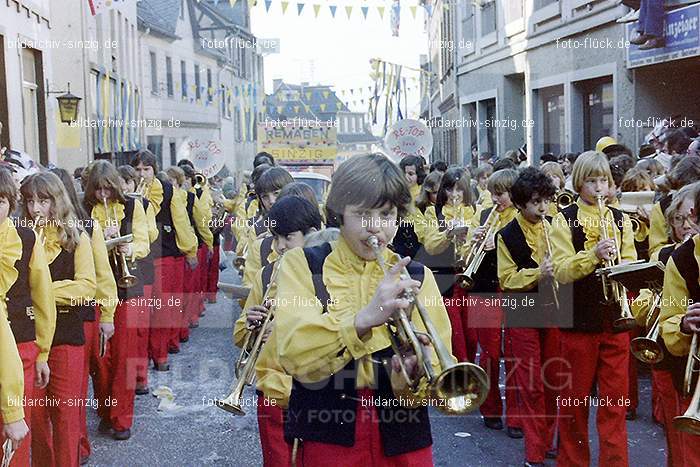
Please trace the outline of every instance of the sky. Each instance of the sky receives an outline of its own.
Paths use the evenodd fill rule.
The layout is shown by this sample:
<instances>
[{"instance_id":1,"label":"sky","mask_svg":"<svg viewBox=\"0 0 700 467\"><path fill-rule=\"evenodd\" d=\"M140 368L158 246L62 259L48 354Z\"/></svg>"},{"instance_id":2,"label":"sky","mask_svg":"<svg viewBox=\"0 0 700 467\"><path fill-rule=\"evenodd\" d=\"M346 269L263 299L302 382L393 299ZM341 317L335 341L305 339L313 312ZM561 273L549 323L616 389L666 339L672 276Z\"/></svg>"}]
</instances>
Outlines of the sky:
<instances>
[{"instance_id":1,"label":"sky","mask_svg":"<svg viewBox=\"0 0 700 467\"><path fill-rule=\"evenodd\" d=\"M398 37L392 37L390 28L391 0L316 0L315 4L322 4L317 19L314 15L313 3L306 3L300 17L297 13L297 2L290 2L284 16L280 0L273 0L269 12L265 11L265 2L260 0L251 12L252 33L260 39L280 38L280 54L265 56L265 93L271 93L273 79L282 78L287 82L332 85L341 101L350 101L351 111L366 111L369 91L360 96L339 93L343 89L367 88L373 83L369 76L371 70L369 60L374 57L398 64L419 68L419 55L427 52L427 36L424 32L424 10L418 6L415 20L408 5L417 6L418 0L402 0L400 31ZM408 96L409 111L417 115L419 108L419 86L417 80ZM330 3L338 6L334 20L328 7ZM362 5L370 8L366 21L360 9ZM380 18L376 6L385 6L384 19ZM347 18L345 6L354 6L350 19ZM418 76L418 72L408 72L408 76ZM365 101L364 106L359 102L362 97Z\"/></svg>"}]
</instances>

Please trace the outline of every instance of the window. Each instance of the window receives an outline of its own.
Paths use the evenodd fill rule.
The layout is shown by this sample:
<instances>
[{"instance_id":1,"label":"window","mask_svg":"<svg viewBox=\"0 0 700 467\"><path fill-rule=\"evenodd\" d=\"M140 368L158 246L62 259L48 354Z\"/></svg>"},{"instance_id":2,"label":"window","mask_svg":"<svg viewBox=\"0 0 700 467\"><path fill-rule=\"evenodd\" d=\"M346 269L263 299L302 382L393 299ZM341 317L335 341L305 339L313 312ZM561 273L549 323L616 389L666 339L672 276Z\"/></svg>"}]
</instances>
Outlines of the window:
<instances>
[{"instance_id":1,"label":"window","mask_svg":"<svg viewBox=\"0 0 700 467\"><path fill-rule=\"evenodd\" d=\"M443 9L442 19L440 27L440 34L441 44L449 44L454 38L452 20L453 22L452 8ZM441 61L441 71L443 76L447 74L452 67L453 59L453 47L440 47Z\"/></svg>"},{"instance_id":2,"label":"window","mask_svg":"<svg viewBox=\"0 0 700 467\"><path fill-rule=\"evenodd\" d=\"M147 136L147 149L154 154L155 157L161 167L164 165L162 159L162 152L163 136Z\"/></svg>"},{"instance_id":3,"label":"window","mask_svg":"<svg viewBox=\"0 0 700 467\"><path fill-rule=\"evenodd\" d=\"M486 130L486 139L487 147L485 151L493 155L498 154L496 142L496 130L495 125L491 124ZM497 121L496 108L496 99L489 99L484 102L484 106L486 117L486 121L493 123Z\"/></svg>"},{"instance_id":4,"label":"window","mask_svg":"<svg viewBox=\"0 0 700 467\"><path fill-rule=\"evenodd\" d=\"M557 3L559 1L557 0L534 0L534 9L536 10L541 9L551 4Z\"/></svg>"},{"instance_id":5,"label":"window","mask_svg":"<svg viewBox=\"0 0 700 467\"><path fill-rule=\"evenodd\" d=\"M507 24L520 19L523 17L523 0L509 0L504 2L503 3L505 24Z\"/></svg>"},{"instance_id":6,"label":"window","mask_svg":"<svg viewBox=\"0 0 700 467\"><path fill-rule=\"evenodd\" d=\"M465 47L465 52L469 53L474 51L473 45L475 38L475 8L473 3L469 2L464 4L464 11L462 15L462 32L463 44L469 47Z\"/></svg>"},{"instance_id":7,"label":"window","mask_svg":"<svg viewBox=\"0 0 700 467\"><path fill-rule=\"evenodd\" d=\"M207 87L206 91L207 95L207 101L211 103L213 99L213 89L212 74L212 70L209 68L207 68Z\"/></svg>"},{"instance_id":8,"label":"window","mask_svg":"<svg viewBox=\"0 0 700 467\"><path fill-rule=\"evenodd\" d=\"M195 96L196 100L200 100L201 98L201 86L200 69L199 65L195 64L194 67L194 76L195 92Z\"/></svg>"},{"instance_id":9,"label":"window","mask_svg":"<svg viewBox=\"0 0 700 467\"><path fill-rule=\"evenodd\" d=\"M157 67L157 58L155 52L150 52L150 63L151 85L151 93L154 95L158 95L159 88L158 84Z\"/></svg>"},{"instance_id":10,"label":"window","mask_svg":"<svg viewBox=\"0 0 700 467\"><path fill-rule=\"evenodd\" d=\"M22 67L22 92L23 114L24 117L23 124L25 143L25 152L36 159L40 152L39 147L39 98L41 93L38 90L37 72L35 58L35 51L24 47L21 51ZM9 127L4 130L9 132Z\"/></svg>"},{"instance_id":11,"label":"window","mask_svg":"<svg viewBox=\"0 0 700 467\"><path fill-rule=\"evenodd\" d=\"M543 119L543 152L550 152L554 154L560 154L564 152L565 144L565 114L563 86L554 86L556 87L546 88L540 91Z\"/></svg>"},{"instance_id":12,"label":"window","mask_svg":"<svg viewBox=\"0 0 700 467\"><path fill-rule=\"evenodd\" d=\"M166 73L167 89L167 93L168 97L174 97L174 89L172 69L172 61L171 57L166 57Z\"/></svg>"},{"instance_id":13,"label":"window","mask_svg":"<svg viewBox=\"0 0 700 467\"><path fill-rule=\"evenodd\" d=\"M593 148L600 137L604 136L611 135L613 131L613 117L614 107L612 78L609 77L588 82L582 84L583 112L584 148Z\"/></svg>"},{"instance_id":14,"label":"window","mask_svg":"<svg viewBox=\"0 0 700 467\"><path fill-rule=\"evenodd\" d=\"M181 61L181 79L182 97L185 98L188 96L187 72L186 67L186 63L185 61Z\"/></svg>"},{"instance_id":15,"label":"window","mask_svg":"<svg viewBox=\"0 0 700 467\"><path fill-rule=\"evenodd\" d=\"M497 17L496 8L496 0L492 0L487 3L483 4L481 11L481 35L485 36L496 31L496 21Z\"/></svg>"},{"instance_id":16,"label":"window","mask_svg":"<svg viewBox=\"0 0 700 467\"><path fill-rule=\"evenodd\" d=\"M175 166L177 163L177 150L176 143L175 139L171 139L169 144L170 152L170 165Z\"/></svg>"},{"instance_id":17,"label":"window","mask_svg":"<svg viewBox=\"0 0 700 467\"><path fill-rule=\"evenodd\" d=\"M226 86L222 84L221 86L220 84L220 111L222 116L226 118Z\"/></svg>"}]
</instances>

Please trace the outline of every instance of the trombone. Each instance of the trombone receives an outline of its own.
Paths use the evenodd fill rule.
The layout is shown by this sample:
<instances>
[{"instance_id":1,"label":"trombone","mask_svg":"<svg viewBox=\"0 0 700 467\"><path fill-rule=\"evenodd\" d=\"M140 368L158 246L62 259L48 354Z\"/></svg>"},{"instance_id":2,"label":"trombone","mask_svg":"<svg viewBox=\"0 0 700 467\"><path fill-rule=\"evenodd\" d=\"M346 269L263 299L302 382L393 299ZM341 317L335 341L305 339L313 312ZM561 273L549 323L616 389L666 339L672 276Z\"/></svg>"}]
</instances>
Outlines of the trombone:
<instances>
[{"instance_id":1,"label":"trombone","mask_svg":"<svg viewBox=\"0 0 700 467\"><path fill-rule=\"evenodd\" d=\"M674 417L673 425L678 430L695 435L700 435L700 377L696 383L692 398L688 408L683 415ZM684 385L684 391L686 395L690 394L691 390L693 375L700 372L700 350L698 342L698 333L694 333L692 340L686 366Z\"/></svg>"},{"instance_id":2,"label":"trombone","mask_svg":"<svg viewBox=\"0 0 700 467\"><path fill-rule=\"evenodd\" d=\"M245 415L243 408L242 394L245 387L253 384L255 377L255 367L264 343L263 338L274 317L273 312L274 306L270 306L267 315L261 324L248 332L235 365L234 372L237 379L235 384L231 392L226 398L215 400L215 405L235 415ZM268 301L269 295L275 283L279 267L276 263L267 289L262 300L263 304Z\"/></svg>"},{"instance_id":3,"label":"trombone","mask_svg":"<svg viewBox=\"0 0 700 467\"><path fill-rule=\"evenodd\" d=\"M546 247L545 257L551 259L552 257L552 249L550 236L549 229L546 224L546 216L542 214L541 218L544 234L545 245ZM551 284L554 303L556 310L559 310L559 284L553 276L551 279Z\"/></svg>"},{"instance_id":4,"label":"trombone","mask_svg":"<svg viewBox=\"0 0 700 467\"><path fill-rule=\"evenodd\" d=\"M487 231L479 241L474 237L470 243L468 255L462 261L464 265L464 270L456 275L461 287L468 290L474 287L474 277L480 266L486 254L485 246L489 238L495 233L500 215L494 206L483 225L488 227Z\"/></svg>"},{"instance_id":5,"label":"trombone","mask_svg":"<svg viewBox=\"0 0 700 467\"><path fill-rule=\"evenodd\" d=\"M121 253L116 249L112 249L112 254L117 270L118 277L117 284L119 288L130 288L134 286L138 283L138 278L130 273L125 255ZM107 240L106 243L112 241L109 246L113 248L121 244L128 243L133 240L133 235L127 235ZM107 220L107 225L111 225L112 221L117 224L117 219L116 206L113 206L113 219L110 218L106 196L103 199L103 203Z\"/></svg>"},{"instance_id":6,"label":"trombone","mask_svg":"<svg viewBox=\"0 0 700 467\"><path fill-rule=\"evenodd\" d=\"M647 335L638 337L634 339L630 342L630 348L633 355L639 360L648 364L656 364L660 362L664 359L664 352L658 341L660 329L660 315L661 293L655 293L651 309L647 322L648 323L651 317L655 316L653 323L649 328Z\"/></svg>"},{"instance_id":7,"label":"trombone","mask_svg":"<svg viewBox=\"0 0 700 467\"><path fill-rule=\"evenodd\" d=\"M411 303L410 308L416 308L426 330L425 334L417 331L410 317L411 311L400 309L385 323L394 353L400 357L401 373L413 394L417 391L420 380L409 377L405 364L404 357L407 349L412 349L417 359L418 368L422 368L432 396L444 402L438 409L445 413L452 415L467 413L479 407L487 396L490 385L488 375L480 366L469 362L452 363L452 356L442 341L426 309L412 290L405 290L404 295ZM419 335L426 336L430 341L438 358L441 371L438 375L435 374L427 347L418 339ZM379 247L379 239L375 236L370 236L369 243L382 270L386 274L387 268ZM402 275L409 277L405 268Z\"/></svg>"},{"instance_id":8,"label":"trombone","mask_svg":"<svg viewBox=\"0 0 700 467\"><path fill-rule=\"evenodd\" d=\"M636 321L630 310L625 287L617 281L608 280L609 268L620 264L621 260L620 243L618 242L615 225L612 226L615 255L612 259L608 258L603 261L603 267L598 269L596 273L601 279L605 301L613 300L619 304L621 310L620 317L613 322L613 330L616 332L623 332L633 329L636 325ZM604 195L597 195L596 198L599 211L600 231L600 240L605 240L610 239L608 227L611 224L607 216L608 212L606 207Z\"/></svg>"}]
</instances>

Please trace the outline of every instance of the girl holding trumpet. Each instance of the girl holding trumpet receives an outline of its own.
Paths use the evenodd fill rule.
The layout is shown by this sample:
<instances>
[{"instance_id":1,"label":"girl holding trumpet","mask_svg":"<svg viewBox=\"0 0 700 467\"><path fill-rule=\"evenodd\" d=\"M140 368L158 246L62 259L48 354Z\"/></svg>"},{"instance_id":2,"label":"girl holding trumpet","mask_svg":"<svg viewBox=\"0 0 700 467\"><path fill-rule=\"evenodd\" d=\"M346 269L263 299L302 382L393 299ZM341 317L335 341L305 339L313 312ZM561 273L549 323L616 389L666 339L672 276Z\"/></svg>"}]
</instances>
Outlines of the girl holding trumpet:
<instances>
[{"instance_id":1,"label":"girl holding trumpet","mask_svg":"<svg viewBox=\"0 0 700 467\"><path fill-rule=\"evenodd\" d=\"M48 360L51 375L46 389L35 388L34 398L39 399L50 398L62 402L50 407L34 407L32 413L32 462L38 465L77 465L79 461L80 421L80 407L67 401L80 399L82 386L85 336L83 322L86 311L94 306L96 287L95 269L90 238L82 228L83 224L77 217L60 179L53 173L41 172L29 176L22 182L23 216L37 224L45 239L45 248L52 280L53 291L57 312L56 328Z\"/></svg>"},{"instance_id":2,"label":"girl holding trumpet","mask_svg":"<svg viewBox=\"0 0 700 467\"><path fill-rule=\"evenodd\" d=\"M440 339L449 347L450 337L449 320L438 289L430 270L405 258L398 260L386 247L396 233L398 219L405 214L411 198L404 176L396 165L383 155L354 156L339 166L334 175L326 206L328 222L340 225L340 236L337 241L306 249L294 249L284 254L278 275L277 302L281 304L275 318L276 343L281 366L294 378L285 433L287 440L304 439L298 453L305 466L337 464L350 465L432 465L430 426L426 407L408 408L395 398L392 388L397 391L407 389L400 378L399 356L393 354L385 324L398 309L408 309L410 302L405 293L408 289L417 290L417 300L424 304ZM420 378L422 371L416 364L416 357L409 352L404 358L407 375ZM374 398L389 399L391 407L376 407L371 402ZM340 414L344 423L339 423L332 417L318 417L317 414ZM418 398L425 397L427 388L423 383L419 387ZM401 277L400 272L409 266L413 277ZM419 318L413 322L418 330L426 331ZM392 361L388 368L380 362ZM390 266L383 270L384 261Z\"/></svg>"},{"instance_id":3,"label":"girl holding trumpet","mask_svg":"<svg viewBox=\"0 0 700 467\"><path fill-rule=\"evenodd\" d=\"M135 361L137 333L139 317L143 312L142 308L143 286L137 279L128 280L130 272L127 265L134 260L145 258L149 251L147 222L142 203L132 198L125 197L122 188L121 179L115 167L107 161L95 161L90 168L85 192L84 203L104 232L105 240L132 235L131 241L120 242L113 250L112 269L118 288L118 303L114 317L115 323L115 332L108 348L110 365L109 372L109 386L111 398L117 400L116 404L109 408L107 416L102 419L102 431L112 430L112 435L115 439L122 440L129 438L132 424L136 377Z\"/></svg>"},{"instance_id":4,"label":"girl holding trumpet","mask_svg":"<svg viewBox=\"0 0 700 467\"><path fill-rule=\"evenodd\" d=\"M500 288L507 293L534 293L536 298L530 310L519 310L512 314L506 314L505 354L514 361L510 386L514 386L517 396L512 402L517 403L525 439L525 465L543 465L545 457L555 457L551 449L555 434L557 413L555 376L557 372L555 366L559 356L559 333L551 321L556 291L554 284L551 246L547 238L551 227L547 218L551 199L555 194L555 186L543 171L530 167L521 172L511 188L510 196L519 212L511 222L499 232L497 242L497 263Z\"/></svg>"},{"instance_id":5,"label":"girl holding trumpet","mask_svg":"<svg viewBox=\"0 0 700 467\"><path fill-rule=\"evenodd\" d=\"M264 465L288 465L292 462L290 445L285 442L283 429L284 411L288 405L293 380L281 367L277 359L276 337L274 327L259 331L269 334L263 337L264 346L255 365L258 406L257 414ZM321 229L321 217L317 207L307 200L296 196L287 196L282 198L272 207L267 216L271 223L270 229L274 239L273 246L279 258L292 249L303 247L308 235ZM279 259L259 270L244 309L234 327L234 341L237 346L242 347L249 332L260 325L271 311L276 312L276 285L273 280L274 272L279 266Z\"/></svg>"},{"instance_id":6,"label":"girl holding trumpet","mask_svg":"<svg viewBox=\"0 0 700 467\"><path fill-rule=\"evenodd\" d=\"M16 403L24 397L28 400L32 400L35 384L43 388L48 384L50 371L47 362L56 323L56 311L52 290L51 277L41 241L30 228L16 226L10 215L17 205L18 191L10 171L0 166L0 253L0 345L2 349L0 377L0 447L9 438L13 444L13 465L29 465L31 439L27 429L31 422L31 405ZM16 366L15 352L19 354L20 366ZM24 378L23 393L20 382L22 374ZM18 445L21 438L25 441Z\"/></svg>"},{"instance_id":7,"label":"girl holding trumpet","mask_svg":"<svg viewBox=\"0 0 700 467\"><path fill-rule=\"evenodd\" d=\"M590 462L588 427L589 406L586 402L592 387L597 384L599 398L609 397L615 403L628 397L629 333L613 331L613 321L620 316L623 296L619 302L606 299L602 282L596 273L602 262L619 259L623 262L635 260L636 254L630 220L619 211L603 205L602 219L598 200L607 198L613 183L607 157L601 153L590 151L580 155L574 164L572 174L574 188L579 195L579 199L556 216L553 221L551 238L555 276L561 290L564 284L572 284L573 300L560 296L561 315L573 314L573 326L561 328L561 355L566 358L564 372L569 371L569 380L562 386L560 413L560 443L558 465L588 466ZM597 423L600 445L600 463L606 465L627 465L628 461L625 405L602 405L598 408Z\"/></svg>"},{"instance_id":8,"label":"girl holding trumpet","mask_svg":"<svg viewBox=\"0 0 700 467\"><path fill-rule=\"evenodd\" d=\"M700 352L697 345L698 335L700 331L700 288L698 284L698 263L700 256L700 240L697 214L700 210L700 190L694 190L693 208L688 211L686 201L682 201L680 209L676 214L679 218L671 221L686 228L692 226L691 238L674 250L666 265L661 303L660 326L660 333L668 353L667 358L671 378L663 377L659 380L663 404L667 442L669 446L669 465L700 465L700 453L697 448L700 442L700 412L698 378L700 367ZM694 417L694 429L690 427L688 420ZM686 419L684 424L678 418L684 415Z\"/></svg>"}]
</instances>

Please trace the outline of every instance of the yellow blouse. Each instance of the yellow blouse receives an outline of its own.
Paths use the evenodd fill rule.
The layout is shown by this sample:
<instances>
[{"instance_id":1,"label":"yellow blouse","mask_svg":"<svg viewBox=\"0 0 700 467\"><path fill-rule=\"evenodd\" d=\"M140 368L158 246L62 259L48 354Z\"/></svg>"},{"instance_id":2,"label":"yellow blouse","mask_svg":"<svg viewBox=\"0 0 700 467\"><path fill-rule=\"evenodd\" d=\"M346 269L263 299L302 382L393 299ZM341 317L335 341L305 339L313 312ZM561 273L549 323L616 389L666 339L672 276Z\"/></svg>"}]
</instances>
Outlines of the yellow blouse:
<instances>
[{"instance_id":1,"label":"yellow blouse","mask_svg":"<svg viewBox=\"0 0 700 467\"><path fill-rule=\"evenodd\" d=\"M577 216L577 222L583 229L586 238L583 250L577 253L574 249L570 227L563 214L559 213L552 221L551 239L555 277L559 283L571 283L583 278L594 272L602 264L594 250L600 238L601 229L598 206L594 205L589 205L579 198L576 202L579 208ZM631 224L628 215L623 215L623 231L621 241L621 257L623 262L637 260ZM608 235L612 238L613 228L620 242L620 236L617 228L613 226L612 215L607 215L608 221Z\"/></svg>"},{"instance_id":2,"label":"yellow blouse","mask_svg":"<svg viewBox=\"0 0 700 467\"><path fill-rule=\"evenodd\" d=\"M649 255L656 253L665 246L669 244L669 229L664 215L661 209L660 203L655 203L651 211L650 216L649 239Z\"/></svg>"},{"instance_id":3,"label":"yellow blouse","mask_svg":"<svg viewBox=\"0 0 700 467\"><path fill-rule=\"evenodd\" d=\"M242 280L243 285L247 287L252 287L256 276L262 268L261 250L260 250L263 239L257 239L251 243L252 247L249 248L246 255L246 259L244 273ZM278 255L273 247L267 259L269 263L278 259Z\"/></svg>"},{"instance_id":4,"label":"yellow blouse","mask_svg":"<svg viewBox=\"0 0 700 467\"><path fill-rule=\"evenodd\" d=\"M461 205L456 206L450 204L443 206L442 211L445 220L441 222L437 218L435 206L427 206L424 216L424 223L425 227L422 233L423 238L422 242L427 252L432 255L436 255L442 253L452 244L452 240L448 238L445 229L452 226L469 225L473 222L475 212L473 207Z\"/></svg>"},{"instance_id":5,"label":"yellow blouse","mask_svg":"<svg viewBox=\"0 0 700 467\"><path fill-rule=\"evenodd\" d=\"M374 327L362 340L357 334L354 322L357 313L370 302L384 275L377 261L366 261L355 254L342 236L332 244L333 250L326 259L323 268L323 279L329 294L328 313L322 313L322 307L315 295L311 273L302 249L296 248L285 253L278 273L277 314L275 318L276 340L281 365L287 373L304 382L315 382L322 381L343 368L353 359L357 361L357 388L370 387L375 381L371 354L390 346L389 334L384 326ZM431 270L424 268L425 277L417 297L425 306L442 340L451 353L451 327L444 305ZM396 256L386 249L383 253L388 266L396 261ZM424 331L423 322L413 312L414 322L418 331ZM439 365L433 360L436 370Z\"/></svg>"},{"instance_id":6,"label":"yellow blouse","mask_svg":"<svg viewBox=\"0 0 700 467\"><path fill-rule=\"evenodd\" d=\"M159 233L155 219L156 215L155 210L153 204L149 202L148 207L145 212L146 219L148 232L148 237L149 247L158 239Z\"/></svg>"},{"instance_id":7,"label":"yellow blouse","mask_svg":"<svg viewBox=\"0 0 700 467\"><path fill-rule=\"evenodd\" d=\"M681 322L687 311L688 306L693 303L689 293L686 281L679 272L672 256L666 264L662 296L660 323L660 332L666 346L670 353L676 356L683 356L688 355L693 334L685 334L681 329ZM700 257L700 238L696 234L693 238L694 246L694 258L696 263Z\"/></svg>"},{"instance_id":8,"label":"yellow blouse","mask_svg":"<svg viewBox=\"0 0 700 467\"><path fill-rule=\"evenodd\" d=\"M23 366L7 317L4 293L0 291L0 416L0 422L7 424L16 422L24 418L22 400L24 393L24 379Z\"/></svg>"},{"instance_id":9,"label":"yellow blouse","mask_svg":"<svg viewBox=\"0 0 700 467\"><path fill-rule=\"evenodd\" d=\"M198 242L193 228L190 223L187 211L187 193L183 190L173 187L173 194L170 208L172 220L176 235L176 243L179 250L189 258L193 258L197 256Z\"/></svg>"},{"instance_id":10,"label":"yellow blouse","mask_svg":"<svg viewBox=\"0 0 700 467\"><path fill-rule=\"evenodd\" d=\"M483 189L477 185L477 189L479 194L479 198L475 202L477 205L477 209L481 208L482 209L486 209L492 207L494 203L493 202L490 191L487 189Z\"/></svg>"},{"instance_id":11,"label":"yellow blouse","mask_svg":"<svg viewBox=\"0 0 700 467\"><path fill-rule=\"evenodd\" d=\"M498 234L497 245L497 260L498 276L500 285L503 290L520 292L530 290L537 286L540 276L540 268L524 268L519 271L502 237ZM535 224L531 223L519 212L515 218L523 232L526 242L532 253L532 258L538 265L542 263L546 252L546 246L544 242L544 228L551 230L550 224L545 220L546 225L541 222Z\"/></svg>"},{"instance_id":12,"label":"yellow blouse","mask_svg":"<svg viewBox=\"0 0 700 467\"><path fill-rule=\"evenodd\" d=\"M193 214L197 231L209 250L213 250L213 234L211 230L212 213L211 206L203 188L202 197L197 197L195 188L191 188L190 190L195 196L193 210Z\"/></svg>"},{"instance_id":13,"label":"yellow blouse","mask_svg":"<svg viewBox=\"0 0 700 467\"><path fill-rule=\"evenodd\" d=\"M160 211L160 207L164 197L163 187L161 183L158 179L154 177L151 182L147 184L145 194L146 192L146 197L151 205L153 205L155 214L156 216Z\"/></svg>"}]
</instances>

